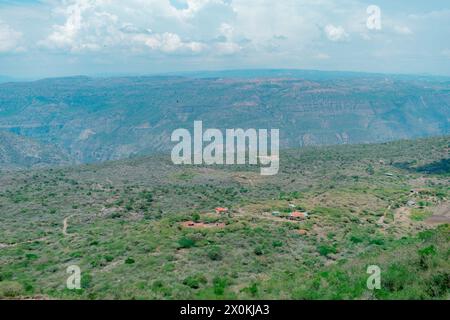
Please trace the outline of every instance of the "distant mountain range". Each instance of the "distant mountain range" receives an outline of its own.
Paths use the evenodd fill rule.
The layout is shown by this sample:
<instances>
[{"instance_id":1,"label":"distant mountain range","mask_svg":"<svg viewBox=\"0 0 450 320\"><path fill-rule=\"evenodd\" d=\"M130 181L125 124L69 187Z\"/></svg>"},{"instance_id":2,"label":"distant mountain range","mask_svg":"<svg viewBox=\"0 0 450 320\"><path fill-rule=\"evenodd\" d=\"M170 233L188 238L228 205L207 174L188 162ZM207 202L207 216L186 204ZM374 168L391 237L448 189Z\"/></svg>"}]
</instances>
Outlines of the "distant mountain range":
<instances>
[{"instance_id":1,"label":"distant mountain range","mask_svg":"<svg viewBox=\"0 0 450 320\"><path fill-rule=\"evenodd\" d=\"M240 71L188 73L182 76L170 75L165 76L97 78L81 77L47 79L33 82L0 83L0 153L0 166L30 166L61 163L89 163L168 151L171 147L170 134L175 128L191 128L194 120L202 120L207 128L280 128L281 147L382 142L399 139L450 134L450 78L425 76L407 76L338 72L303 71L299 70L238 70Z\"/></svg>"}]
</instances>

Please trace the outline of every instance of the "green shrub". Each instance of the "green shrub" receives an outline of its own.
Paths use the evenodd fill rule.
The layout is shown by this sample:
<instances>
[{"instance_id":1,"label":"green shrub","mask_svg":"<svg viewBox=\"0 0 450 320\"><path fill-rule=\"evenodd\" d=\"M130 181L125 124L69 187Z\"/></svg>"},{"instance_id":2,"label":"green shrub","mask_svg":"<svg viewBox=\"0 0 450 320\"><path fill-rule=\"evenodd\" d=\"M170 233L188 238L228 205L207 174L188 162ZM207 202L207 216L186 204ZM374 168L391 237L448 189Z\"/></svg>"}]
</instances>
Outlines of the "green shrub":
<instances>
[{"instance_id":1,"label":"green shrub","mask_svg":"<svg viewBox=\"0 0 450 320\"><path fill-rule=\"evenodd\" d=\"M337 252L336 248L332 246L326 245L320 245L318 248L318 252L323 256L327 256L332 253L334 253L333 254Z\"/></svg>"},{"instance_id":2,"label":"green shrub","mask_svg":"<svg viewBox=\"0 0 450 320\"><path fill-rule=\"evenodd\" d=\"M207 283L207 279L202 275L198 275L199 274L195 275L189 276L183 281L183 284L193 289L198 289L202 284L206 284Z\"/></svg>"},{"instance_id":3,"label":"green shrub","mask_svg":"<svg viewBox=\"0 0 450 320\"><path fill-rule=\"evenodd\" d=\"M419 264L422 269L428 269L430 266L432 262L432 256L433 258L436 254L436 250L434 246L432 245L430 246L429 246L419 250L418 252L419 256Z\"/></svg>"},{"instance_id":4,"label":"green shrub","mask_svg":"<svg viewBox=\"0 0 450 320\"><path fill-rule=\"evenodd\" d=\"M450 292L450 273L446 272L440 272L439 274L433 275L430 282L427 290L430 296L434 298L438 298L444 296L445 294Z\"/></svg>"},{"instance_id":5,"label":"green shrub","mask_svg":"<svg viewBox=\"0 0 450 320\"><path fill-rule=\"evenodd\" d=\"M217 246L212 246L208 251L208 256L211 260L216 261L222 260L223 257L221 248Z\"/></svg>"},{"instance_id":6,"label":"green shrub","mask_svg":"<svg viewBox=\"0 0 450 320\"><path fill-rule=\"evenodd\" d=\"M195 222L199 222L200 220L200 215L198 213L194 213L192 217L193 221Z\"/></svg>"},{"instance_id":7,"label":"green shrub","mask_svg":"<svg viewBox=\"0 0 450 320\"><path fill-rule=\"evenodd\" d=\"M275 247L281 247L283 246L283 242L279 240L275 240L272 242L272 246Z\"/></svg>"},{"instance_id":8,"label":"green shrub","mask_svg":"<svg viewBox=\"0 0 450 320\"><path fill-rule=\"evenodd\" d=\"M264 246L257 246L256 248L255 246L254 253L259 256L264 254L265 253Z\"/></svg>"},{"instance_id":9,"label":"green shrub","mask_svg":"<svg viewBox=\"0 0 450 320\"><path fill-rule=\"evenodd\" d=\"M3 281L5 282L0 282L0 298L11 298L19 296L23 293L23 287L20 283L13 281Z\"/></svg>"},{"instance_id":10,"label":"green shrub","mask_svg":"<svg viewBox=\"0 0 450 320\"><path fill-rule=\"evenodd\" d=\"M125 261L126 264L134 264L135 262L136 261L132 258L127 258Z\"/></svg>"},{"instance_id":11,"label":"green shrub","mask_svg":"<svg viewBox=\"0 0 450 320\"><path fill-rule=\"evenodd\" d=\"M214 289L214 293L217 295L223 295L226 287L227 287L228 282L227 278L221 277L217 277L213 279Z\"/></svg>"},{"instance_id":12,"label":"green shrub","mask_svg":"<svg viewBox=\"0 0 450 320\"><path fill-rule=\"evenodd\" d=\"M354 235L350 237L350 241L353 243L362 243L363 241L364 240L360 237Z\"/></svg>"},{"instance_id":13,"label":"green shrub","mask_svg":"<svg viewBox=\"0 0 450 320\"><path fill-rule=\"evenodd\" d=\"M178 242L180 248L191 248L195 246L195 240L192 239L187 237L182 237Z\"/></svg>"}]
</instances>

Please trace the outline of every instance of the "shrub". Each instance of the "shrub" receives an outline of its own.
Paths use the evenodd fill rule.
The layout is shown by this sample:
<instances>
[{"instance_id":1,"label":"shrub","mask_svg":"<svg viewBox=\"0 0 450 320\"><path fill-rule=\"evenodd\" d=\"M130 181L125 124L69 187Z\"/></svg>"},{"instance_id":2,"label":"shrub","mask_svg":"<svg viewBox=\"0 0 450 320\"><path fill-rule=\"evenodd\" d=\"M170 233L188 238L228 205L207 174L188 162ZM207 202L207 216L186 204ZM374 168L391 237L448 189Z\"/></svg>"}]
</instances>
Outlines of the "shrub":
<instances>
[{"instance_id":1,"label":"shrub","mask_svg":"<svg viewBox=\"0 0 450 320\"><path fill-rule=\"evenodd\" d=\"M256 248L255 246L254 253L259 256L264 254L264 247L262 246L257 246Z\"/></svg>"},{"instance_id":2,"label":"shrub","mask_svg":"<svg viewBox=\"0 0 450 320\"><path fill-rule=\"evenodd\" d=\"M283 246L283 242L279 240L275 240L272 242L272 246L275 247L281 247Z\"/></svg>"},{"instance_id":3,"label":"shrub","mask_svg":"<svg viewBox=\"0 0 450 320\"><path fill-rule=\"evenodd\" d=\"M191 275L193 276L188 276L183 282L183 284L193 289L197 289L201 286L199 285L205 284L207 283L207 279L202 275Z\"/></svg>"},{"instance_id":4,"label":"shrub","mask_svg":"<svg viewBox=\"0 0 450 320\"><path fill-rule=\"evenodd\" d=\"M193 221L195 222L199 222L200 218L200 215L198 213L194 213L192 217L193 217Z\"/></svg>"},{"instance_id":5,"label":"shrub","mask_svg":"<svg viewBox=\"0 0 450 320\"><path fill-rule=\"evenodd\" d=\"M427 290L431 297L437 298L442 296L446 294L450 289L450 273L444 272L442 272L432 276L430 283Z\"/></svg>"},{"instance_id":6,"label":"shrub","mask_svg":"<svg viewBox=\"0 0 450 320\"><path fill-rule=\"evenodd\" d=\"M213 281L214 287L214 293L217 295L223 295L226 287L228 283L228 280L225 278L220 277L216 277Z\"/></svg>"},{"instance_id":7,"label":"shrub","mask_svg":"<svg viewBox=\"0 0 450 320\"><path fill-rule=\"evenodd\" d=\"M253 283L248 287L242 290L248 292L252 297L256 297L258 294L258 284L254 282L255 283Z\"/></svg>"},{"instance_id":8,"label":"shrub","mask_svg":"<svg viewBox=\"0 0 450 320\"><path fill-rule=\"evenodd\" d=\"M331 253L333 253L333 254L337 252L336 248L332 246L324 245L320 245L318 248L318 252L323 256L327 256Z\"/></svg>"},{"instance_id":9,"label":"shrub","mask_svg":"<svg viewBox=\"0 0 450 320\"><path fill-rule=\"evenodd\" d=\"M178 242L180 248L191 248L195 246L195 241L193 239L185 237L182 237Z\"/></svg>"},{"instance_id":10,"label":"shrub","mask_svg":"<svg viewBox=\"0 0 450 320\"><path fill-rule=\"evenodd\" d=\"M216 261L222 260L223 257L221 248L216 246L212 247L208 250L208 256L211 260Z\"/></svg>"},{"instance_id":11,"label":"shrub","mask_svg":"<svg viewBox=\"0 0 450 320\"><path fill-rule=\"evenodd\" d=\"M422 269L428 269L429 265L430 266L432 259L432 257L436 255L436 250L434 246L432 244L431 246L423 248L418 251L419 257L419 264Z\"/></svg>"},{"instance_id":12,"label":"shrub","mask_svg":"<svg viewBox=\"0 0 450 320\"><path fill-rule=\"evenodd\" d=\"M136 261L132 258L127 258L125 261L126 264L134 264L135 262Z\"/></svg>"},{"instance_id":13,"label":"shrub","mask_svg":"<svg viewBox=\"0 0 450 320\"><path fill-rule=\"evenodd\" d=\"M16 297L22 294L23 290L23 286L19 283L14 281L3 281L5 282L0 282L0 298L9 298Z\"/></svg>"},{"instance_id":14,"label":"shrub","mask_svg":"<svg viewBox=\"0 0 450 320\"><path fill-rule=\"evenodd\" d=\"M350 237L350 241L353 243L362 243L363 241L364 240L360 237L354 235Z\"/></svg>"},{"instance_id":15,"label":"shrub","mask_svg":"<svg viewBox=\"0 0 450 320\"><path fill-rule=\"evenodd\" d=\"M83 273L81 277L81 287L84 289L90 288L92 280L92 276L90 274L84 273Z\"/></svg>"}]
</instances>

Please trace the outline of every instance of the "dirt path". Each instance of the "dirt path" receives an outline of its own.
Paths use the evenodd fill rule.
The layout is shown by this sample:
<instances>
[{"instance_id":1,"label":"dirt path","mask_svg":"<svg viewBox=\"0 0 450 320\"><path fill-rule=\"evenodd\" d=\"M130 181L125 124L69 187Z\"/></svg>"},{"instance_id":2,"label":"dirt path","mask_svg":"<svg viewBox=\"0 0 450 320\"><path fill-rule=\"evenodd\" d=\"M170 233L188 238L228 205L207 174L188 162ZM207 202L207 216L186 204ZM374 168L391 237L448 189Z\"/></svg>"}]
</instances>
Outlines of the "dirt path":
<instances>
[{"instance_id":1,"label":"dirt path","mask_svg":"<svg viewBox=\"0 0 450 320\"><path fill-rule=\"evenodd\" d=\"M70 235L67 232L68 224L68 220L71 216L67 217L63 220L63 227L62 231L65 236L66 236Z\"/></svg>"}]
</instances>

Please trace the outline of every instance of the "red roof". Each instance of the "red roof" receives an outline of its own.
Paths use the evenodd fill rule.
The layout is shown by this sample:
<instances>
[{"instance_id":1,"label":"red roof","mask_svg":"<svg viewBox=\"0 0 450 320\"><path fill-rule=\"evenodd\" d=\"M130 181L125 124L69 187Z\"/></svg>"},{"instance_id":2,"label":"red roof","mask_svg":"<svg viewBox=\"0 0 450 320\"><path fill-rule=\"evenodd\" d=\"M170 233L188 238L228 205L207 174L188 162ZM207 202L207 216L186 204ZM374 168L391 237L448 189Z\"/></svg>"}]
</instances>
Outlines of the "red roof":
<instances>
[{"instance_id":1,"label":"red roof","mask_svg":"<svg viewBox=\"0 0 450 320\"><path fill-rule=\"evenodd\" d=\"M217 212L226 212L229 210L226 208L219 207L214 210Z\"/></svg>"},{"instance_id":2,"label":"red roof","mask_svg":"<svg viewBox=\"0 0 450 320\"><path fill-rule=\"evenodd\" d=\"M292 212L290 215L291 217L298 218L305 218L306 216L306 214L302 212L294 211L296 212Z\"/></svg>"}]
</instances>

